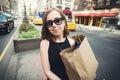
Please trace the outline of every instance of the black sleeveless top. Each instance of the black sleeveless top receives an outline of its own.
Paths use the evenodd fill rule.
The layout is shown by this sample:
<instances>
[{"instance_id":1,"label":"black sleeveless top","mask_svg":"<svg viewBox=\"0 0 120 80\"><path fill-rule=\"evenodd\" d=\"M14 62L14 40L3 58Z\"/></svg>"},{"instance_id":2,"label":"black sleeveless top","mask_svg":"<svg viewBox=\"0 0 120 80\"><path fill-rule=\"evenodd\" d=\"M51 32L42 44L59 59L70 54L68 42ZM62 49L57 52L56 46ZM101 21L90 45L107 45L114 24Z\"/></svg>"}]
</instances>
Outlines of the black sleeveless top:
<instances>
[{"instance_id":1,"label":"black sleeveless top","mask_svg":"<svg viewBox=\"0 0 120 80\"><path fill-rule=\"evenodd\" d=\"M48 52L50 64L51 71L61 78L63 80L69 80L67 74L65 70L65 67L60 56L60 51L66 48L70 47L70 45L68 39L66 38L67 39L63 42L60 42L58 43L51 40L50 43Z\"/></svg>"}]
</instances>

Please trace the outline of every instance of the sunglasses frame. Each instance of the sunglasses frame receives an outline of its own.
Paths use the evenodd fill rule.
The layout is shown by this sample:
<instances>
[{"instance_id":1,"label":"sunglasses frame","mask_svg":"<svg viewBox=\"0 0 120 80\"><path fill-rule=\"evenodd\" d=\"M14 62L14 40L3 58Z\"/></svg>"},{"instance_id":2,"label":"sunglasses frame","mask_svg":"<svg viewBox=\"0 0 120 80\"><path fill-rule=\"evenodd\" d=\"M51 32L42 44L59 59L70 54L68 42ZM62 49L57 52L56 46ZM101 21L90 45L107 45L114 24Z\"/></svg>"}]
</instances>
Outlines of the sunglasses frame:
<instances>
[{"instance_id":1,"label":"sunglasses frame","mask_svg":"<svg viewBox=\"0 0 120 80\"><path fill-rule=\"evenodd\" d=\"M61 25L62 23L65 18L55 18L54 20L50 20L46 21L47 27L49 28L53 26L53 22L57 25ZM57 23L57 21L56 20L62 21L61 22L61 23Z\"/></svg>"}]
</instances>

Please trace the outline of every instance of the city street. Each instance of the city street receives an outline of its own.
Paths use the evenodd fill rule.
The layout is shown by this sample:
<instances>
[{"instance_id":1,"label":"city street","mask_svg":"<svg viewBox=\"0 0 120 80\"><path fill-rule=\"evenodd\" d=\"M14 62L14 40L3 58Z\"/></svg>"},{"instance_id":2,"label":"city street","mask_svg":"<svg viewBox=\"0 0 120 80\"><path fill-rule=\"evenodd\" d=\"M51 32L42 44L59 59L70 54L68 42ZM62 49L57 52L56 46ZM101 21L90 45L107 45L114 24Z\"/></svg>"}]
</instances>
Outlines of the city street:
<instances>
[{"instance_id":1,"label":"city street","mask_svg":"<svg viewBox=\"0 0 120 80\"><path fill-rule=\"evenodd\" d=\"M64 35L60 32L65 28L67 23L67 29L70 30L70 35L69 33L68 37L72 38L72 36L81 34L87 37L89 43L99 64L98 67L96 74L96 79L94 80L120 80L120 61L119 63L120 55L120 0L0 0L0 80L41 80L41 77L44 75L41 63L40 54L41 54L39 49L41 38L40 39L42 29L42 25L44 25L46 30L43 29L43 32L50 30L51 33L55 33L55 37L56 38L53 37L53 41L55 39L56 44L56 48L58 47L60 51L65 47L68 47L66 46L68 45L61 42L65 40L64 39L61 35ZM51 61L54 57L50 58L52 54L49 55L50 66L51 65L53 61ZM54 66L57 72L61 72L60 68L58 68ZM60 62L56 56L55 63ZM48 36L51 37L51 35L43 34L48 37ZM56 53L57 49L53 52ZM64 72L62 72L62 75L64 75ZM56 37L57 34L58 35L59 33L59 36ZM68 33L64 31L65 34ZM60 41L60 44L57 45ZM44 44L43 46L47 47ZM61 80L63 76L62 77L60 76ZM50 46L48 47L51 47L51 43ZM52 53L52 50L48 50L51 51ZM57 13L59 12L60 14ZM19 35L19 40L18 38ZM61 68L62 69L65 67Z\"/></svg>"},{"instance_id":2,"label":"city street","mask_svg":"<svg viewBox=\"0 0 120 80\"><path fill-rule=\"evenodd\" d=\"M96 80L119 80L120 78L119 74L120 74L119 68L120 66L119 57L120 59L120 46L119 48L120 42L120 34L116 34L112 32L107 31L105 32L98 30L91 30L87 28L85 28L82 24L81 28L82 29L78 28L75 33L75 31L70 31L70 33L69 37L72 37L73 35L80 34L84 34L88 39L95 55L99 63L99 67L98 67ZM39 53L39 49L27 51L18 53L19 54L14 53L14 51L13 45L9 47L12 49L8 49L7 53L8 52L13 52L12 54L13 54L10 60L9 65L7 71L6 70L5 80L40 80L41 74L42 76L42 66L41 68ZM42 25L35 25L37 29L41 32ZM9 35L8 33L7 35ZM11 73L12 71L12 75Z\"/></svg>"}]
</instances>

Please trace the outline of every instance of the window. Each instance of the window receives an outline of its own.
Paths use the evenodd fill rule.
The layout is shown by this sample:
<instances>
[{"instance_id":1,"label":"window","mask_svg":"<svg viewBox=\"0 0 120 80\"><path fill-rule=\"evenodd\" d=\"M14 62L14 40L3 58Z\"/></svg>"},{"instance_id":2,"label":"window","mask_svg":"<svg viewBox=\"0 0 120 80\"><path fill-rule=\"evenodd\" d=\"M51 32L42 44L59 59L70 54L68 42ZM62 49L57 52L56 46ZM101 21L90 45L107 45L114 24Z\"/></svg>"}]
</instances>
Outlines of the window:
<instances>
[{"instance_id":1,"label":"window","mask_svg":"<svg viewBox=\"0 0 120 80\"><path fill-rule=\"evenodd\" d=\"M62 4L62 0L57 0L57 4Z\"/></svg>"},{"instance_id":2,"label":"window","mask_svg":"<svg viewBox=\"0 0 120 80\"><path fill-rule=\"evenodd\" d=\"M60 0L61 5L62 4L62 0Z\"/></svg>"},{"instance_id":3,"label":"window","mask_svg":"<svg viewBox=\"0 0 120 80\"><path fill-rule=\"evenodd\" d=\"M57 0L57 4L59 4L59 0Z\"/></svg>"}]
</instances>

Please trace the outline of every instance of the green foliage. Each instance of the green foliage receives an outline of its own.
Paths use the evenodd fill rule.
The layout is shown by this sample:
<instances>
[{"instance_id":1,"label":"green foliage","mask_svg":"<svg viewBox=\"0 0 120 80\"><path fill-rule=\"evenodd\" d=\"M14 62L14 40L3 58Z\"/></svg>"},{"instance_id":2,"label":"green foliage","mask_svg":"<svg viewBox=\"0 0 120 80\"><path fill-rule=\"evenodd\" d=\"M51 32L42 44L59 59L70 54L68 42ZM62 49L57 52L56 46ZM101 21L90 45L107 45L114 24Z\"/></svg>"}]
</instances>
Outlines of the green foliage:
<instances>
[{"instance_id":1,"label":"green foliage","mask_svg":"<svg viewBox=\"0 0 120 80\"><path fill-rule=\"evenodd\" d=\"M33 38L40 38L40 36L39 31L35 28L36 27L29 23L22 23L20 26L18 38L19 39Z\"/></svg>"},{"instance_id":2,"label":"green foliage","mask_svg":"<svg viewBox=\"0 0 120 80\"><path fill-rule=\"evenodd\" d=\"M18 39L22 39L31 38L40 38L40 35L38 31L36 30L32 30L34 31L29 31L25 32L23 31L18 35Z\"/></svg>"},{"instance_id":3,"label":"green foliage","mask_svg":"<svg viewBox=\"0 0 120 80\"><path fill-rule=\"evenodd\" d=\"M35 15L33 13L29 13L30 17L31 16Z\"/></svg>"},{"instance_id":4,"label":"green foliage","mask_svg":"<svg viewBox=\"0 0 120 80\"><path fill-rule=\"evenodd\" d=\"M20 30L19 28L21 34L22 30L23 31L25 32L34 30L35 28L32 24L28 23L22 23L20 26Z\"/></svg>"}]
</instances>

